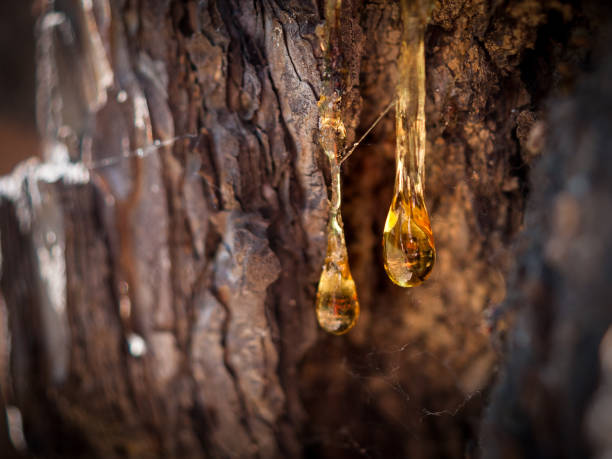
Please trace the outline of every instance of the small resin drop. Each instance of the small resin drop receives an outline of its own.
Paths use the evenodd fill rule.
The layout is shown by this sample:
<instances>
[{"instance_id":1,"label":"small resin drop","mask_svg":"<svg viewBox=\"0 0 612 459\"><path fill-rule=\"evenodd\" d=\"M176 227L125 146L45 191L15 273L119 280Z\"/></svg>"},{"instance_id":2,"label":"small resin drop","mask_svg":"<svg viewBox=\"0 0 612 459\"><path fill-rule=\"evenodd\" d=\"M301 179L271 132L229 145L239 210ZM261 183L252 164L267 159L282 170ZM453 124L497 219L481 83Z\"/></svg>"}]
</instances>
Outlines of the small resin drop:
<instances>
[{"instance_id":1,"label":"small resin drop","mask_svg":"<svg viewBox=\"0 0 612 459\"><path fill-rule=\"evenodd\" d=\"M316 314L319 325L326 331L337 335L341 335L349 331L356 323L360 312L355 285L349 268L347 252L344 243L344 237L332 232L329 236L327 255L319 281L316 302Z\"/></svg>"},{"instance_id":2,"label":"small resin drop","mask_svg":"<svg viewBox=\"0 0 612 459\"><path fill-rule=\"evenodd\" d=\"M426 208L413 205L403 199L401 194L397 194L393 200L386 220L383 237L383 249L384 265L389 278L396 284L402 287L411 287L421 284L430 274L435 261L435 254L434 241Z\"/></svg>"},{"instance_id":3,"label":"small resin drop","mask_svg":"<svg viewBox=\"0 0 612 459\"><path fill-rule=\"evenodd\" d=\"M318 286L316 301L316 317L321 328L332 334L342 335L354 327L358 319L360 310L354 281L350 271L341 215L341 174L338 153L346 139L346 131L341 116L341 94L345 84L343 73L334 70L332 63L337 60L336 54L339 41L341 0L325 0L325 12L326 28L322 31L325 56L326 70L322 83L322 93L318 104L320 112L318 141L329 162L331 181L331 193L327 234L327 252Z\"/></svg>"}]
</instances>

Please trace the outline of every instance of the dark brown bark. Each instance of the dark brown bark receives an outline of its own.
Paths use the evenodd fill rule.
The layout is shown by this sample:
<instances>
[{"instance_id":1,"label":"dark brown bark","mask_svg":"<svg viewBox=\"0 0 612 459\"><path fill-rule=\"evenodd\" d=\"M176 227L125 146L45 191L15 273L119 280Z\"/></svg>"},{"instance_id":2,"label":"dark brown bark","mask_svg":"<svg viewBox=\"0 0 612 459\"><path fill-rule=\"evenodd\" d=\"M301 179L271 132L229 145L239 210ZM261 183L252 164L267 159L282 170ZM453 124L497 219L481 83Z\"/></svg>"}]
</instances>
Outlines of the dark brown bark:
<instances>
[{"instance_id":1,"label":"dark brown bark","mask_svg":"<svg viewBox=\"0 0 612 459\"><path fill-rule=\"evenodd\" d=\"M363 310L358 327L342 339L316 330L313 300L325 250L328 168L316 142L322 66L318 29L323 20L320 2L288 1L94 0L91 13L78 0L56 0L56 12L44 12L40 27L38 111L47 162L25 164L0 185L1 288L11 340L9 371L0 373L7 403L22 410L30 452L43 456L152 457L464 457L480 452L479 428L514 309L498 305L524 286L506 278L515 256L513 242L523 223L531 166L543 149L547 97L573 91L575 77L583 71L599 29L599 11L576 2L532 1L441 0L436 4L426 36L428 144L426 192L439 254L433 276L421 287L404 291L387 281L380 256L380 237L393 185L393 120L389 115L345 165L343 210L351 265ZM333 69L343 76L343 111L351 140L361 133L392 99L401 24L397 3L343 1L341 56ZM509 430L498 427L499 388L485 428L486 454L493 457ZM560 303L540 297L527 299L533 306L546 303L553 318ZM553 158L571 153L552 144L544 157ZM596 347L611 319L606 316L592 341ZM553 203L556 190L536 205L541 213ZM580 395L587 398L595 389L592 383ZM518 322L512 330L532 332ZM98 165L87 173L81 162ZM152 147L156 139L173 145ZM563 132L563 118L553 128ZM510 348L510 358L523 355Z\"/></svg>"},{"instance_id":2,"label":"dark brown bark","mask_svg":"<svg viewBox=\"0 0 612 459\"><path fill-rule=\"evenodd\" d=\"M612 221L607 210L611 208L612 188L611 138L607 127L612 119L612 57L608 44L612 36L612 25L609 21L609 10L602 7L599 13L608 23L593 36L598 44L591 59L593 66L588 75L582 77L571 93L551 103L547 149L533 173L534 191L525 220L526 230L520 239L521 255L512 276L518 294L509 299L507 306L514 309L515 326L508 340L508 353L499 382L492 393L490 407L483 423L482 442L486 457L604 457L612 451L610 440L610 387L612 336L612 310L610 306L610 273Z\"/></svg>"}]
</instances>

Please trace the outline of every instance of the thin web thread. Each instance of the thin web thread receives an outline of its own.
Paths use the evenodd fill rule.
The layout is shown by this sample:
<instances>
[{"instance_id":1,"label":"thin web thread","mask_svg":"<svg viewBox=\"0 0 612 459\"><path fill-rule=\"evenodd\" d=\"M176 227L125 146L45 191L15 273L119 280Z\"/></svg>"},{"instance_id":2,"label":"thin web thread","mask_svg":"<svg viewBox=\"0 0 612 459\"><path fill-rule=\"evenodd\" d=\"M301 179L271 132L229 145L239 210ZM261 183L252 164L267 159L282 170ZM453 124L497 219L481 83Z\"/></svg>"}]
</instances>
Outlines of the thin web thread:
<instances>
[{"instance_id":1,"label":"thin web thread","mask_svg":"<svg viewBox=\"0 0 612 459\"><path fill-rule=\"evenodd\" d=\"M359 145L371 132L378 124L387 114L395 104L395 99L393 99L388 105L378 116L364 133L352 146L347 152L343 154L339 162L339 165L342 165L352 154Z\"/></svg>"},{"instance_id":2,"label":"thin web thread","mask_svg":"<svg viewBox=\"0 0 612 459\"><path fill-rule=\"evenodd\" d=\"M153 144L128 151L122 154L103 158L94 161L84 162L85 166L89 169L98 169L118 164L123 160L136 157L143 158L147 157L155 153L162 148L174 145L177 141L185 139L200 139L202 134L184 134L165 141L155 140ZM395 103L394 98L376 118L368 128L362 135L342 156L339 162L341 166L354 152L357 148L389 112L393 107Z\"/></svg>"},{"instance_id":3,"label":"thin web thread","mask_svg":"<svg viewBox=\"0 0 612 459\"><path fill-rule=\"evenodd\" d=\"M111 156L94 161L84 162L85 166L90 169L98 169L118 164L122 160L136 157L143 158L151 155L160 149L166 147L171 146L179 140L188 139L199 139L200 135L196 134L186 134L164 141L156 140L150 145L126 152L120 155Z\"/></svg>"}]
</instances>

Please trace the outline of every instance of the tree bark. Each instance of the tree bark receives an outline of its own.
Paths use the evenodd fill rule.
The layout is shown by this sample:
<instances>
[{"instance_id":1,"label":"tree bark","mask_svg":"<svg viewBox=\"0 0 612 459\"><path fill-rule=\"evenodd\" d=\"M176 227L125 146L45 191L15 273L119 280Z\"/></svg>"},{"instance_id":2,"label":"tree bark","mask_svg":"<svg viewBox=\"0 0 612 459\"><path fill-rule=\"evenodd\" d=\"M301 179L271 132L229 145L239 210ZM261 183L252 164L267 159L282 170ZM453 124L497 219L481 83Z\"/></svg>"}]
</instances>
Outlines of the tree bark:
<instances>
[{"instance_id":1,"label":"tree bark","mask_svg":"<svg viewBox=\"0 0 612 459\"><path fill-rule=\"evenodd\" d=\"M347 337L327 336L317 330L314 315L315 290L325 252L329 169L317 143L318 107L323 68L319 28L323 21L322 2L289 1L101 0L56 0L54 9L43 11L39 22L38 111L45 162L28 161L0 183L1 290L6 306L0 313L10 332L10 357L3 351L0 379L7 403L21 409L29 452L47 457L464 457L478 453L480 423L513 312L503 301L517 286L506 278L516 254L512 245L522 225L532 163L543 151L547 97L572 88L596 41L588 35L601 24L596 9L559 1L442 0L436 3L426 37L428 158L425 190L439 257L433 275L423 286L405 291L390 284L381 265L380 240L393 186L393 120L388 116L345 165L343 210L351 265L363 310L359 324ZM346 76L342 107L350 144L392 100L401 25L398 4L391 1L342 1L342 68L333 69ZM553 201L539 203L541 212Z\"/></svg>"}]
</instances>

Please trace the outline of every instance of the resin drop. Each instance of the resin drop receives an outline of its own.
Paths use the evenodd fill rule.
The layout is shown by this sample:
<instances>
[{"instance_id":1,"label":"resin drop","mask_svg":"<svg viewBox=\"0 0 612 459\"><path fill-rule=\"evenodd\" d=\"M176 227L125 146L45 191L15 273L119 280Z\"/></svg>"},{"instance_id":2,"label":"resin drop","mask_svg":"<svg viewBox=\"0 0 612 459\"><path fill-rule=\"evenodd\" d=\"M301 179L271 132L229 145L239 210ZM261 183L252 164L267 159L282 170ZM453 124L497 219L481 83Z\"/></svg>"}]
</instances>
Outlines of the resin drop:
<instances>
[{"instance_id":1,"label":"resin drop","mask_svg":"<svg viewBox=\"0 0 612 459\"><path fill-rule=\"evenodd\" d=\"M360 312L356 289L348 264L348 258L344 244L344 238L332 233L329 238L327 255L319 281L316 302L316 314L319 325L326 331L338 335L348 332L356 323Z\"/></svg>"},{"instance_id":2,"label":"resin drop","mask_svg":"<svg viewBox=\"0 0 612 459\"><path fill-rule=\"evenodd\" d=\"M347 86L343 72L335 71L333 63L338 59L339 45L341 0L325 0L325 14L326 26L322 32L323 38L322 49L325 53L325 65L326 69L322 83L322 93L318 104L320 112L318 141L329 162L331 181L331 193L327 231L327 253L318 286L316 301L316 314L318 322L322 329L332 334L341 335L353 328L359 316L359 306L355 284L350 271L341 215L341 175L338 151L342 151L346 138L346 131L341 115L341 104L343 89Z\"/></svg>"},{"instance_id":3,"label":"resin drop","mask_svg":"<svg viewBox=\"0 0 612 459\"><path fill-rule=\"evenodd\" d=\"M385 269L390 279L396 284L402 287L411 287L421 284L430 274L435 261L435 247L428 214L425 207L413 205L402 198L400 193L394 197L386 220L383 237L383 255Z\"/></svg>"},{"instance_id":4,"label":"resin drop","mask_svg":"<svg viewBox=\"0 0 612 459\"><path fill-rule=\"evenodd\" d=\"M402 287L411 287L421 284L431 273L435 260L435 250L430 221L424 199L424 188L426 141L425 102L425 65L424 36L429 13L433 4L432 0L420 0L416 1L400 0L403 27L400 53L398 57L398 79L396 105L396 174L393 199L386 220L383 237L383 256L385 269L390 279L396 284Z\"/></svg>"}]
</instances>

